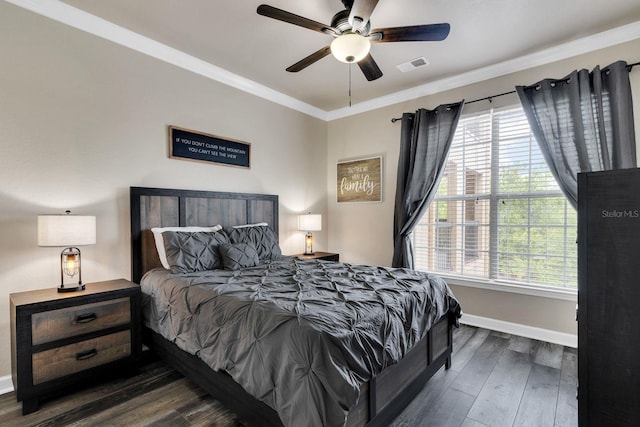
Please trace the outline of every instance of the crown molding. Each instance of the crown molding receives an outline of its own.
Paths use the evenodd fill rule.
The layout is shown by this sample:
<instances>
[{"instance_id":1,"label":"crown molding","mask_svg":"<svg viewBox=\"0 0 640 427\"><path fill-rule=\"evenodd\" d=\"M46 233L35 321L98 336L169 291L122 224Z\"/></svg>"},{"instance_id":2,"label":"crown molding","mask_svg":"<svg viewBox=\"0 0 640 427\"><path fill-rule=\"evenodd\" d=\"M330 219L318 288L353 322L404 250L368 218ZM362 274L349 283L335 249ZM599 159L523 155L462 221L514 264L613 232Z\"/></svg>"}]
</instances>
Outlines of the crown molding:
<instances>
[{"instance_id":1,"label":"crown molding","mask_svg":"<svg viewBox=\"0 0 640 427\"><path fill-rule=\"evenodd\" d=\"M452 89L551 63L619 44L640 38L640 20L636 22L559 45L531 54L439 80L371 100L355 104L351 107L346 107L328 112L327 119L329 121L354 115Z\"/></svg>"},{"instance_id":2,"label":"crown molding","mask_svg":"<svg viewBox=\"0 0 640 427\"><path fill-rule=\"evenodd\" d=\"M67 25L129 48L157 59L229 86L303 113L327 121L327 112L323 110L214 65L120 26L57 0L4 0L7 2Z\"/></svg>"},{"instance_id":3,"label":"crown molding","mask_svg":"<svg viewBox=\"0 0 640 427\"><path fill-rule=\"evenodd\" d=\"M187 54L57 0L4 0L9 3L75 28L129 48L157 59L275 103L325 121L330 121L358 114L452 89L561 60L640 38L640 21L569 42L531 54L425 84L343 108L330 111L326 111Z\"/></svg>"}]
</instances>

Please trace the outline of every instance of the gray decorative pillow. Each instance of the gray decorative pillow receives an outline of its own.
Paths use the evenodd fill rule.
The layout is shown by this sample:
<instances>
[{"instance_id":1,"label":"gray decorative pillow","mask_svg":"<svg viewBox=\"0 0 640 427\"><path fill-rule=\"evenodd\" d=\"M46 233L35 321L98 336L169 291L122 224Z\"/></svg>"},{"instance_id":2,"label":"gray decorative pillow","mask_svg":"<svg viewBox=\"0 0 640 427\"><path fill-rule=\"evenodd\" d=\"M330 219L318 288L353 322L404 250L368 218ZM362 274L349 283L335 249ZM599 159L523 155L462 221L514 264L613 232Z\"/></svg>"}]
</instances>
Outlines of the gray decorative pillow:
<instances>
[{"instance_id":1,"label":"gray decorative pillow","mask_svg":"<svg viewBox=\"0 0 640 427\"><path fill-rule=\"evenodd\" d=\"M228 235L231 243L245 243L250 244L256 249L260 261L270 260L279 258L283 255L278 244L278 238L275 232L267 225L257 225L246 227L225 227L224 230Z\"/></svg>"},{"instance_id":2,"label":"gray decorative pillow","mask_svg":"<svg viewBox=\"0 0 640 427\"><path fill-rule=\"evenodd\" d=\"M170 269L173 273L187 273L201 271L218 269L222 267L222 263L216 247L221 244L229 242L228 236L223 232L189 232L165 231L162 235L168 262Z\"/></svg>"},{"instance_id":3,"label":"gray decorative pillow","mask_svg":"<svg viewBox=\"0 0 640 427\"><path fill-rule=\"evenodd\" d=\"M243 243L225 243L218 246L224 267L227 270L237 270L241 268L252 267L257 265L260 263L256 249L251 244Z\"/></svg>"}]
</instances>

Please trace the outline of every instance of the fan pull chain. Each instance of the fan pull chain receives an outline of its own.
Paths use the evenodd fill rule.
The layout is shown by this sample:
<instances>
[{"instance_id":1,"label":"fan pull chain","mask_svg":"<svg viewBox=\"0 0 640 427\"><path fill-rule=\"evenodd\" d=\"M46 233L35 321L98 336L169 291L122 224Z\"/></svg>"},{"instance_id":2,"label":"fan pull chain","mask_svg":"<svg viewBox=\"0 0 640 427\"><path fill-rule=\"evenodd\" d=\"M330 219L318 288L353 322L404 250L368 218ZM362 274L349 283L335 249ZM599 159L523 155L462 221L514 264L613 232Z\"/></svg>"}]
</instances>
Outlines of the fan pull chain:
<instances>
[{"instance_id":1,"label":"fan pull chain","mask_svg":"<svg viewBox=\"0 0 640 427\"><path fill-rule=\"evenodd\" d=\"M349 87L348 91L349 99L349 105L350 109L352 105L352 96L351 92L352 84L351 80L352 70L353 63L349 63Z\"/></svg>"}]
</instances>

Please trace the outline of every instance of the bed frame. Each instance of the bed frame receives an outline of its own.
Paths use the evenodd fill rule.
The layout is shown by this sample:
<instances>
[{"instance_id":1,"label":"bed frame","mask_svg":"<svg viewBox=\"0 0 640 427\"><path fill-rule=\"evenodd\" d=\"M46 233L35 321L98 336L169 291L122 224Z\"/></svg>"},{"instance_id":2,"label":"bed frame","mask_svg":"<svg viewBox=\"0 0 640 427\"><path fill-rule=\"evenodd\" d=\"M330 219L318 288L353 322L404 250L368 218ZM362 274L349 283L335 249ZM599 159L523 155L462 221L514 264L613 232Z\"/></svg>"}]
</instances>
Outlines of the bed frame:
<instances>
[{"instance_id":1,"label":"bed frame","mask_svg":"<svg viewBox=\"0 0 640 427\"><path fill-rule=\"evenodd\" d=\"M138 284L145 271L161 266L151 231L151 227L184 226L240 225L249 223L268 222L278 234L278 195L271 195L130 187L130 200L132 256L132 280ZM442 366L449 368L451 363L453 317L447 314L437 322L426 335L399 363L388 367L361 388L361 397L357 405L349 412L347 426L387 426L406 406ZM144 327L143 341L164 360L227 407L253 425L283 426L275 410L250 395L226 373L214 371L199 358L184 351L158 334Z\"/></svg>"}]
</instances>

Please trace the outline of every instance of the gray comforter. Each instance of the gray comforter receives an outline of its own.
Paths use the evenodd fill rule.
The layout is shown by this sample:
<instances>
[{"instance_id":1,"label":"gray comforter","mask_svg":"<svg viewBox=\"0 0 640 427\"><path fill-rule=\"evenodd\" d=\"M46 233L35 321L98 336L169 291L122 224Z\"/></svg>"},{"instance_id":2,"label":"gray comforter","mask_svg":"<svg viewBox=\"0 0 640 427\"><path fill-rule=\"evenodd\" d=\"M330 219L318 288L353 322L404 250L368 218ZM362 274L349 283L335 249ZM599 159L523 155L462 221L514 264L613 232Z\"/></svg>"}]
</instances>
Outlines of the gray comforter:
<instances>
[{"instance_id":1,"label":"gray comforter","mask_svg":"<svg viewBox=\"0 0 640 427\"><path fill-rule=\"evenodd\" d=\"M148 272L142 280L145 321L147 325L182 349L199 357L215 370L225 370L251 394L276 410L285 426L343 426L348 411L357 402L360 385L385 368L401 359L438 319L449 312L460 317L460 306L443 279L425 272L291 258L285 258L254 267L235 271L217 270L186 274L172 274L169 270L158 269Z\"/></svg>"}]
</instances>

